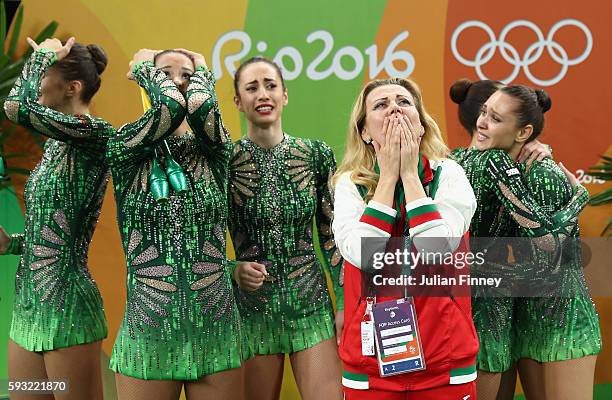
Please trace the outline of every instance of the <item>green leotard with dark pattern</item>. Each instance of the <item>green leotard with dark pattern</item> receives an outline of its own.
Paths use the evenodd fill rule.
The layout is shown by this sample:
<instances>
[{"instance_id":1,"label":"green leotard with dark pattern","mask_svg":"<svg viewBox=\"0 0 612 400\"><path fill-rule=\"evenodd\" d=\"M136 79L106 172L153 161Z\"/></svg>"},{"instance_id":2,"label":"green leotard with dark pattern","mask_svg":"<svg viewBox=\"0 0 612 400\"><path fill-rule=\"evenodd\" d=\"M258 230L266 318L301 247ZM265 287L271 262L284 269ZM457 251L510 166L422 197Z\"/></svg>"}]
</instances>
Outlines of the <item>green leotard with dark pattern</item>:
<instances>
[{"instance_id":1,"label":"green leotard with dark pattern","mask_svg":"<svg viewBox=\"0 0 612 400\"><path fill-rule=\"evenodd\" d=\"M573 218L566 227L569 238L564 240L575 242L565 244L560 260L562 275L553 297L515 299L515 318L513 350L514 359L528 358L541 362L550 362L574 359L599 353L602 345L599 319L585 283L580 247L576 246L580 236L577 218ZM522 163L521 168L526 184L534 198L545 211L551 214L562 209L572 198L572 189L563 172L550 158L542 161L536 161L528 171ZM529 260L537 266L553 266L554 253L531 246L527 255L522 255L516 258ZM525 235L522 229L517 229L517 236ZM530 268L530 265L516 265L520 268Z\"/></svg>"},{"instance_id":2,"label":"green leotard with dark pattern","mask_svg":"<svg viewBox=\"0 0 612 400\"><path fill-rule=\"evenodd\" d=\"M114 134L114 129L107 122L89 115L66 115L38 103L41 81L46 72L56 59L55 51L37 50L28 60L4 104L7 116L13 121L29 128L49 138L45 144L42 159L31 173L24 190L25 212L25 234L12 238L23 242L14 249L21 249L22 255L16 278L16 293L10 335L13 341L29 351L45 351L102 340L107 334L107 327L100 293L88 270L88 249L98 218L109 176L109 170L105 158L106 141Z\"/></svg>"},{"instance_id":3,"label":"green leotard with dark pattern","mask_svg":"<svg viewBox=\"0 0 612 400\"><path fill-rule=\"evenodd\" d=\"M110 365L113 370L121 374L142 379L175 380L190 380L240 366L243 355L241 347L242 339L238 312L233 295L226 257L227 175L232 143L221 119L216 98L212 72L198 68L191 78L185 98L163 71L146 62L134 68L135 79L147 92L152 106L138 121L123 126L109 142L107 153L112 172L118 216L118 222L127 262L127 302L124 316L113 350ZM162 170L167 165L160 146L166 138L174 159L182 166L188 182L188 191L178 194L172 190L166 202L156 203L149 189L149 181L155 148ZM193 132L179 136L171 135L186 117Z\"/></svg>"},{"instance_id":4,"label":"green leotard with dark pattern","mask_svg":"<svg viewBox=\"0 0 612 400\"><path fill-rule=\"evenodd\" d=\"M313 228L314 224L324 262L322 266L329 269L339 308L343 308L343 274L342 259L333 239L331 225L333 202L329 182L335 171L335 160L331 149L322 142L284 135L283 141L270 149L262 148L246 137L236 143L230 165L230 229L236 249L237 260L264 263L269 275L258 290L251 292L236 288L237 300L244 324L246 337L254 354L292 353L311 347L334 336L334 319L324 271L317 257Z\"/></svg>"},{"instance_id":5,"label":"green leotard with dark pattern","mask_svg":"<svg viewBox=\"0 0 612 400\"><path fill-rule=\"evenodd\" d=\"M514 225L518 226L523 236L534 237L563 234L566 225L579 214L588 199L588 193L581 185L568 202L564 209L552 214L539 204L527 188L517 164L511 160L508 154L502 150L493 150L481 151L473 149L455 149L450 156L463 167L474 190L477 202L477 209L470 226L470 236L475 237L497 237L512 236L515 231ZM472 302L473 318L479 337L480 346L477 361L478 369L490 372L504 372L510 367L514 359L513 353L514 299L507 297L474 297ZM505 218L500 211L502 207L509 218Z\"/></svg>"}]
</instances>

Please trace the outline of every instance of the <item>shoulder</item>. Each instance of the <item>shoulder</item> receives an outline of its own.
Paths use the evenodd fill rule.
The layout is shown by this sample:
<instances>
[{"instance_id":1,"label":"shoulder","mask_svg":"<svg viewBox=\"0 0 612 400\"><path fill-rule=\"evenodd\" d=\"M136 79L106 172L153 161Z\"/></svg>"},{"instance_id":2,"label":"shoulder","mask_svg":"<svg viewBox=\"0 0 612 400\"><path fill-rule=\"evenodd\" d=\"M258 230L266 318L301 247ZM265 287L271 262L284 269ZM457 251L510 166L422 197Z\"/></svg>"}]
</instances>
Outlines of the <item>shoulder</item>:
<instances>
[{"instance_id":1,"label":"shoulder","mask_svg":"<svg viewBox=\"0 0 612 400\"><path fill-rule=\"evenodd\" d=\"M353 172L349 171L343 173L336 178L334 188L333 187L335 201L343 203L343 205L356 204L365 204L364 200L357 186L353 181L351 177L352 173Z\"/></svg>"},{"instance_id":2,"label":"shoulder","mask_svg":"<svg viewBox=\"0 0 612 400\"><path fill-rule=\"evenodd\" d=\"M541 161L534 161L530 168L525 172L525 178L529 181L541 181L545 180L552 181L559 183L565 183L567 180L567 178L561 169L553 160L547 158Z\"/></svg>"},{"instance_id":3,"label":"shoulder","mask_svg":"<svg viewBox=\"0 0 612 400\"><path fill-rule=\"evenodd\" d=\"M461 159L465 154L467 149L462 147L460 147L451 151L450 155L449 153L449 158L457 161Z\"/></svg>"},{"instance_id":4,"label":"shoulder","mask_svg":"<svg viewBox=\"0 0 612 400\"><path fill-rule=\"evenodd\" d=\"M331 148L328 144L321 140L308 138L294 137L288 135L289 140L294 144L300 147L310 150L315 156L328 158L333 156L333 152Z\"/></svg>"},{"instance_id":5,"label":"shoulder","mask_svg":"<svg viewBox=\"0 0 612 400\"><path fill-rule=\"evenodd\" d=\"M356 186L353 182L351 178L352 171L348 171L339 175L336 180L336 186L340 185L347 186Z\"/></svg>"},{"instance_id":6,"label":"shoulder","mask_svg":"<svg viewBox=\"0 0 612 400\"><path fill-rule=\"evenodd\" d=\"M434 160L430 161L431 168L435 170L439 169L438 173L442 173L441 177L449 177L465 176L465 172L462 166L456 161L450 158L446 158L444 159Z\"/></svg>"},{"instance_id":7,"label":"shoulder","mask_svg":"<svg viewBox=\"0 0 612 400\"><path fill-rule=\"evenodd\" d=\"M100 132L101 136L105 136L109 138L114 136L116 130L110 123L103 119L99 117L95 117L90 115L84 115L83 118L85 118L92 128L92 129Z\"/></svg>"},{"instance_id":8,"label":"shoulder","mask_svg":"<svg viewBox=\"0 0 612 400\"><path fill-rule=\"evenodd\" d=\"M357 186L353 181L351 177L353 171L349 171L341 174L335 180L334 190L337 192L351 192L359 194Z\"/></svg>"}]
</instances>

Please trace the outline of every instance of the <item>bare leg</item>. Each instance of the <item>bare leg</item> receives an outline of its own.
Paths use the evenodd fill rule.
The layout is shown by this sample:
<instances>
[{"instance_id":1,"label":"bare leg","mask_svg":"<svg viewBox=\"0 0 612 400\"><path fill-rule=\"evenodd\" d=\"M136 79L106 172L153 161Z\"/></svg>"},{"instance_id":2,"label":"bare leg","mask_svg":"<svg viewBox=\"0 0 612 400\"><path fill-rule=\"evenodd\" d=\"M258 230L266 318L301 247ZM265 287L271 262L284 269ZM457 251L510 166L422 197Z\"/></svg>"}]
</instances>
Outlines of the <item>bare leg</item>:
<instances>
[{"instance_id":1,"label":"bare leg","mask_svg":"<svg viewBox=\"0 0 612 400\"><path fill-rule=\"evenodd\" d=\"M522 386L527 400L532 400L545 399L544 384L544 369L543 364L531 359L521 359L518 363L518 368Z\"/></svg>"},{"instance_id":2,"label":"bare leg","mask_svg":"<svg viewBox=\"0 0 612 400\"><path fill-rule=\"evenodd\" d=\"M517 374L517 367L514 363L510 368L510 369L502 373L500 384L496 400L513 400L516 386Z\"/></svg>"},{"instance_id":3,"label":"bare leg","mask_svg":"<svg viewBox=\"0 0 612 400\"><path fill-rule=\"evenodd\" d=\"M13 341L9 339L8 344L8 380L14 382L37 380L46 380L48 379L45 367L44 359L42 354L37 353L26 350ZM32 392L11 392L10 395L11 400L54 400L53 394L36 394Z\"/></svg>"},{"instance_id":4,"label":"bare leg","mask_svg":"<svg viewBox=\"0 0 612 400\"><path fill-rule=\"evenodd\" d=\"M593 396L594 373L597 356L588 356L571 360L545 363L543 364L546 399L563 400L591 400Z\"/></svg>"},{"instance_id":5,"label":"bare leg","mask_svg":"<svg viewBox=\"0 0 612 400\"><path fill-rule=\"evenodd\" d=\"M100 361L101 347L101 341L93 343L68 347L46 352L43 355L48 378L50 381L68 381L68 389L63 392L55 392L55 400L61 400L82 399L103 400L103 390L101 376L101 365Z\"/></svg>"},{"instance_id":6,"label":"bare leg","mask_svg":"<svg viewBox=\"0 0 612 400\"><path fill-rule=\"evenodd\" d=\"M494 373L478 370L477 375L477 379L476 383L477 389L477 398L480 400L496 400L497 396L500 386L502 373Z\"/></svg>"},{"instance_id":7,"label":"bare leg","mask_svg":"<svg viewBox=\"0 0 612 400\"><path fill-rule=\"evenodd\" d=\"M342 399L341 368L335 337L318 344L310 348L290 354L290 359L296 382L303 400L330 399Z\"/></svg>"},{"instance_id":8,"label":"bare leg","mask_svg":"<svg viewBox=\"0 0 612 400\"><path fill-rule=\"evenodd\" d=\"M220 372L204 377L197 381L190 381L185 383L186 400L212 399L227 400L243 400L242 375L241 367L229 370Z\"/></svg>"},{"instance_id":9,"label":"bare leg","mask_svg":"<svg viewBox=\"0 0 612 400\"><path fill-rule=\"evenodd\" d=\"M182 382L169 380L144 380L130 377L120 374L116 374L116 383L118 400L148 400L152 399L161 400L178 400L182 389Z\"/></svg>"},{"instance_id":10,"label":"bare leg","mask_svg":"<svg viewBox=\"0 0 612 400\"><path fill-rule=\"evenodd\" d=\"M283 378L284 354L276 354L274 355L259 355L247 361L243 364L244 384L244 400L278 400L280 393Z\"/></svg>"}]
</instances>

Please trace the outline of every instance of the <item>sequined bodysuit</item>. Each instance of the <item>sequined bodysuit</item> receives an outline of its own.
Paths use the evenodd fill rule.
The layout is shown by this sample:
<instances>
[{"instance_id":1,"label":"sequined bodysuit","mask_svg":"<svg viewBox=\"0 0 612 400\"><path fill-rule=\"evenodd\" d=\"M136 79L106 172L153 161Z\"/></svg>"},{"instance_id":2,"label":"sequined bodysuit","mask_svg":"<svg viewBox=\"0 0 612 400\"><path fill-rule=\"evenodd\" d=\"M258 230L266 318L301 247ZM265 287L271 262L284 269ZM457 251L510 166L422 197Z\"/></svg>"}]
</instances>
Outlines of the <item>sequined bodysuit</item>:
<instances>
[{"instance_id":1,"label":"sequined bodysuit","mask_svg":"<svg viewBox=\"0 0 612 400\"><path fill-rule=\"evenodd\" d=\"M108 334L101 296L87 268L88 249L98 218L109 176L108 165L105 160L105 149L108 138L114 134L114 129L107 122L89 115L66 115L38 103L41 81L46 71L56 59L55 51L37 50L28 60L4 104L5 112L10 119L49 138L45 144L42 159L31 173L24 190L25 210L25 233L21 239L22 256L16 279L16 294L10 333L11 339L29 351L44 351L102 340Z\"/></svg>"},{"instance_id":2,"label":"sequined bodysuit","mask_svg":"<svg viewBox=\"0 0 612 400\"><path fill-rule=\"evenodd\" d=\"M474 149L455 149L451 155L464 169L476 196L478 206L470 227L470 236L475 237L497 237L512 236L515 231L514 224L522 231L522 236L535 237L551 237L563 233L566 225L571 219L575 218L584 207L589 196L581 185L564 208L555 217L537 202L526 187L518 167L503 150L493 150L481 151ZM490 372L504 372L509 368L513 360L512 342L514 321L514 299L510 297L475 297L472 302L473 318L479 337L480 347L478 357L478 369ZM507 219L500 211L503 205Z\"/></svg>"},{"instance_id":3,"label":"sequined bodysuit","mask_svg":"<svg viewBox=\"0 0 612 400\"><path fill-rule=\"evenodd\" d=\"M134 68L135 79L146 91L151 101L151 108L136 122L124 125L109 142L107 153L113 176L118 214L118 222L126 257L127 271L127 302L124 316L113 350L110 368L124 375L145 379L190 380L239 366L242 358L240 321L234 299L226 260L227 168L232 146L228 133L222 123L216 99L212 72L198 68L191 78L185 97L161 70L146 62ZM154 151L166 138L173 157L182 166L188 182L188 191L178 194L172 191L167 202L156 203L149 189L149 182ZM179 136L169 135L176 130L185 117L194 132ZM167 161L159 150L158 159L163 169Z\"/></svg>"},{"instance_id":4,"label":"sequined bodysuit","mask_svg":"<svg viewBox=\"0 0 612 400\"><path fill-rule=\"evenodd\" d=\"M559 261L555 261L556 252L544 251L536 246L524 249L529 254L517 254L517 259L529 261L530 265L518 265L523 269L559 265L560 276L555 278L556 285L553 295L545 297L520 298L515 300L515 309L516 323L514 327L513 355L515 359L528 358L541 362L550 362L574 359L599 353L601 349L601 335L598 316L588 291L584 277L582 256L579 239L580 235L577 217L569 220L566 226L566 234ZM527 186L542 209L551 214L561 210L572 198L572 189L564 174L552 159L533 162L533 166L527 171L524 164L520 165ZM516 225L516 236L522 236L526 233Z\"/></svg>"},{"instance_id":5,"label":"sequined bodysuit","mask_svg":"<svg viewBox=\"0 0 612 400\"><path fill-rule=\"evenodd\" d=\"M247 338L255 354L290 353L308 348L334 336L333 314L324 272L318 260L314 245L313 224L314 219L325 267L329 268L339 308L343 308L343 280L342 259L336 247L331 230L333 203L329 182L335 170L335 160L331 149L322 142L284 135L283 141L270 149L262 148L246 137L236 143L230 165L230 230L235 245L237 260L264 263L269 274L262 287L252 293L237 288L236 295Z\"/></svg>"}]
</instances>

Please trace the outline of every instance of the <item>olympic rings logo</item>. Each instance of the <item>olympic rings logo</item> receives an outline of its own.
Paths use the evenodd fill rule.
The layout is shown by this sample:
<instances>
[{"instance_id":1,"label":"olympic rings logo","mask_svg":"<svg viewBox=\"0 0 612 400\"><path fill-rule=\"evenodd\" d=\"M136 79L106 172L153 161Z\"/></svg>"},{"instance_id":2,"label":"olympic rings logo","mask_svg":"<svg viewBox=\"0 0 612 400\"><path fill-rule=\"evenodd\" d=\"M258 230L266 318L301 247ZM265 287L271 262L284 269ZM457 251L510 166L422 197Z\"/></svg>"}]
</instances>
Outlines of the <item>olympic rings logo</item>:
<instances>
[{"instance_id":1,"label":"olympic rings logo","mask_svg":"<svg viewBox=\"0 0 612 400\"><path fill-rule=\"evenodd\" d=\"M451 39L451 49L456 59L466 66L475 67L476 72L480 79L490 79L482 72L482 66L492 59L498 47L505 61L514 66L513 72L501 81L507 84L517 77L521 69L530 81L537 85L544 86L551 86L561 81L567 73L569 66L574 66L584 61L590 55L593 45L593 40L591 32L585 24L575 19L563 19L556 23L551 29L546 39L538 26L529 20L516 20L506 25L502 30L498 40L492 29L483 22L475 20L463 22L455 30ZM575 26L581 30L586 38L586 47L582 54L577 57L570 59L566 51L558 42L554 41L554 37L558 30L567 26ZM489 37L489 42L480 47L473 60L468 60L460 54L457 48L457 42L462 32L470 28L481 28ZM530 66L536 62L543 53L545 49L553 60L562 66L560 72L552 78L547 80L535 77L530 70ZM531 29L536 35L538 40L527 48L521 58L515 47L506 41L507 35L516 27L525 27Z\"/></svg>"}]
</instances>

